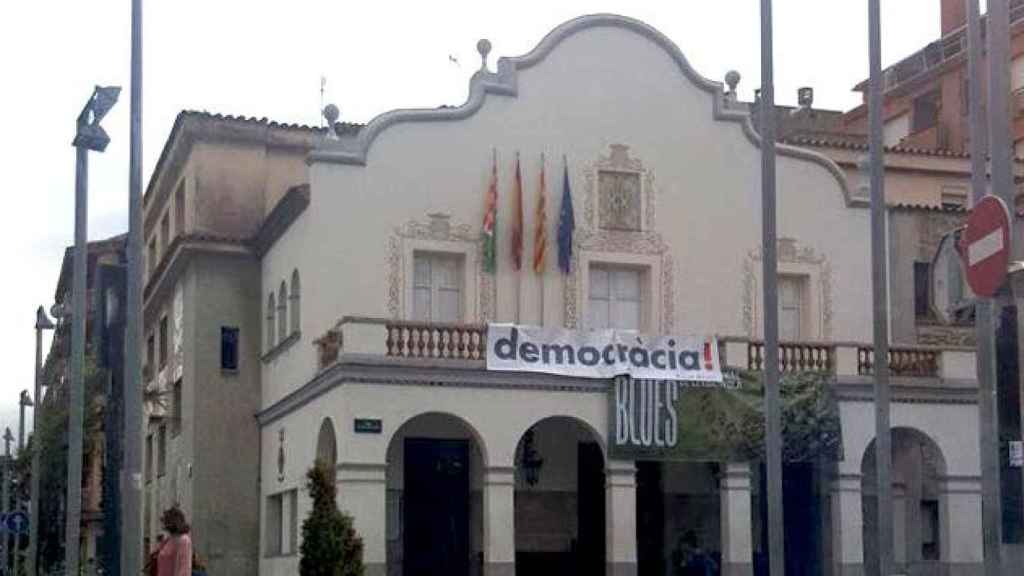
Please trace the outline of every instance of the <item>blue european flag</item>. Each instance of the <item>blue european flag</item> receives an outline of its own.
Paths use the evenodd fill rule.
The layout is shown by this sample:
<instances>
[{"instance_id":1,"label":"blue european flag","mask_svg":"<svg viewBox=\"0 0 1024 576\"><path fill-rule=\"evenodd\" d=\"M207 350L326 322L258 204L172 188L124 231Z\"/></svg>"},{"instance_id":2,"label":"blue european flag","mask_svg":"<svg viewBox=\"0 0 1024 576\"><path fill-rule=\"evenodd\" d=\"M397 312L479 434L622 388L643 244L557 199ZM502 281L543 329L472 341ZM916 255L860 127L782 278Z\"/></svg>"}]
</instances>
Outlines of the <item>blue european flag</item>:
<instances>
[{"instance_id":1,"label":"blue european flag","mask_svg":"<svg viewBox=\"0 0 1024 576\"><path fill-rule=\"evenodd\" d=\"M575 222L567 163L566 162L564 170L563 188L557 236L558 244L558 255L559 267L564 274L568 274L570 270L572 254L573 235L575 227Z\"/></svg>"}]
</instances>

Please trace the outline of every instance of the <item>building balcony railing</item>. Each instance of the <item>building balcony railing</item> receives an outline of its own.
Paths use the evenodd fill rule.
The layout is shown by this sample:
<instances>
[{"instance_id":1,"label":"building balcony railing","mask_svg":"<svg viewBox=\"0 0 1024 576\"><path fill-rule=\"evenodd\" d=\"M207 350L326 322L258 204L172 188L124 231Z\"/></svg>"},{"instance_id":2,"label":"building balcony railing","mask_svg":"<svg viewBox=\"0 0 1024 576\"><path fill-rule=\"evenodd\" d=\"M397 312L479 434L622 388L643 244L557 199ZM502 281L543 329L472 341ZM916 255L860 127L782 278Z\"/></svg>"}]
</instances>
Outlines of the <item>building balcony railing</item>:
<instances>
[{"instance_id":1,"label":"building balcony railing","mask_svg":"<svg viewBox=\"0 0 1024 576\"><path fill-rule=\"evenodd\" d=\"M486 358L487 342L487 326L482 324L434 323L351 316L346 316L313 344L317 347L319 368L324 369L341 360L376 356L402 363L460 361L483 365ZM875 365L874 351L871 343L803 341L799 342L780 342L778 362L781 373L828 372L837 376L866 377L873 374ZM894 377L963 380L973 380L975 376L975 354L972 348L891 345L888 357L890 374ZM746 337L719 336L720 359L723 366L761 371L767 363L763 341Z\"/></svg>"}]
</instances>

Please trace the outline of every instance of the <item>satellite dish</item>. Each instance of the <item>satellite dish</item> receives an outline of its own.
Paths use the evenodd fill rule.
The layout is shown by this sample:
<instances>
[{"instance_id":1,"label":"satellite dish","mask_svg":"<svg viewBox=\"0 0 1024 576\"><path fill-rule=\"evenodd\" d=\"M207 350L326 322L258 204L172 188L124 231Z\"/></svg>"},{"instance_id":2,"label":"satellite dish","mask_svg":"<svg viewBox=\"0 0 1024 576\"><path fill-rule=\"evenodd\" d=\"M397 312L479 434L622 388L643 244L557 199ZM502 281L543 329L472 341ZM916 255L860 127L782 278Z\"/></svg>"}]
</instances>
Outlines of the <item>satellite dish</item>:
<instances>
[{"instance_id":1,"label":"satellite dish","mask_svg":"<svg viewBox=\"0 0 1024 576\"><path fill-rule=\"evenodd\" d=\"M930 300L932 309L939 320L945 324L953 324L962 322L974 306L975 296L965 280L962 256L958 248L962 228L944 234L940 241L930 267Z\"/></svg>"}]
</instances>

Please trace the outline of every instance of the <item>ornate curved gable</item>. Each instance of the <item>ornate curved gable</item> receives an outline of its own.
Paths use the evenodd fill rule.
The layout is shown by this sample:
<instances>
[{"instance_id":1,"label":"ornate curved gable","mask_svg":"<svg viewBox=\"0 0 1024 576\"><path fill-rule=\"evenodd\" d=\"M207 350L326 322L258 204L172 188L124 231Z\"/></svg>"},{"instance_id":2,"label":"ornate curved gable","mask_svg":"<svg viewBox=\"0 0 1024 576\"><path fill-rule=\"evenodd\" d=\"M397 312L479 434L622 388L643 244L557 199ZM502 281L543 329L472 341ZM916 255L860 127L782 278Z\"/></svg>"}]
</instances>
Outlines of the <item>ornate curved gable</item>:
<instances>
[{"instance_id":1,"label":"ornate curved gable","mask_svg":"<svg viewBox=\"0 0 1024 576\"><path fill-rule=\"evenodd\" d=\"M468 118L480 110L489 95L499 95L505 97L518 97L519 72L541 63L560 43L574 35L592 28L609 27L627 30L646 38L668 54L682 75L695 87L713 96L711 115L717 121L741 123L746 138L752 145L759 146L760 140L746 112L725 106L724 85L701 76L694 70L676 44L658 30L639 20L614 14L597 14L579 17L564 23L547 34L533 50L523 56L498 58L496 73L487 69L487 57L490 51L490 43L482 39L478 44L482 62L481 67L471 78L468 100L460 106L431 109L398 109L381 114L368 123L354 138L323 140L318 148L311 152L308 159L310 163L322 162L355 165L366 165L368 153L377 138L391 126L404 123L452 122ZM813 162L823 167L837 180L847 205L866 205L851 194L844 174L834 162L824 156L812 151L780 144L777 148L778 154Z\"/></svg>"}]
</instances>

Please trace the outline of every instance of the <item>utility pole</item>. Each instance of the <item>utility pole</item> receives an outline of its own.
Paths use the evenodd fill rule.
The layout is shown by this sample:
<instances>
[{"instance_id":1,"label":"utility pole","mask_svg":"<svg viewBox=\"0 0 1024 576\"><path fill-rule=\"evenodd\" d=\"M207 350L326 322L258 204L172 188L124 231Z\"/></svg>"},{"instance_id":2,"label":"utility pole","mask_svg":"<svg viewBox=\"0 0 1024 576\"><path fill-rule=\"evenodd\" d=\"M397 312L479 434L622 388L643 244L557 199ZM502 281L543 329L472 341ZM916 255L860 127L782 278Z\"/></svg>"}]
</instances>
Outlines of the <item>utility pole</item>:
<instances>
[{"instance_id":1,"label":"utility pole","mask_svg":"<svg viewBox=\"0 0 1024 576\"><path fill-rule=\"evenodd\" d=\"M877 483L878 559L879 575L892 575L893 548L893 530L891 468L891 450L887 284L886 261L886 210L883 174L884 164L884 152L882 138L882 93L880 15L880 0L868 0L869 22L869 67L870 71L868 104L869 122L870 188L872 285L873 291L874 356L873 367L875 382L876 436L875 440Z\"/></svg>"},{"instance_id":2,"label":"utility pole","mask_svg":"<svg viewBox=\"0 0 1024 576\"><path fill-rule=\"evenodd\" d=\"M778 350L777 236L776 223L776 143L773 70L773 24L771 0L761 0L761 73L762 77L760 118L762 173L762 227L764 326L765 356L765 373L766 484L768 519L769 565L769 576L784 576L785 568L782 444Z\"/></svg>"},{"instance_id":3,"label":"utility pole","mask_svg":"<svg viewBox=\"0 0 1024 576\"><path fill-rule=\"evenodd\" d=\"M84 378L86 325L88 321L86 302L87 278L87 218L88 154L90 150L103 152L110 140L99 124L117 100L120 87L97 87L76 120L76 135L72 144L76 148L75 231L72 286L72 336L69 417L67 508L65 531L65 571L76 576L79 572L82 460L83 450Z\"/></svg>"},{"instance_id":4,"label":"utility pole","mask_svg":"<svg viewBox=\"0 0 1024 576\"><path fill-rule=\"evenodd\" d=\"M999 455L999 422L995 335L992 298L978 297L975 304L975 322L977 349L977 376L979 387L979 443L981 465L983 541L985 570L986 576L1001 576L1001 511ZM969 93L968 109L970 126L972 178L972 206L976 206L987 193L986 153L987 146L982 104L981 77L981 58L983 49L981 40L979 0L965 0L967 4L968 77Z\"/></svg>"},{"instance_id":5,"label":"utility pole","mask_svg":"<svg viewBox=\"0 0 1024 576\"><path fill-rule=\"evenodd\" d=\"M40 457L41 447L39 418L41 411L40 405L42 401L42 371L43 367L42 348L42 331L54 329L54 325L50 320L42 306L37 309L35 329L36 341L35 402L33 408L33 442L30 499L29 545L27 563L27 571L29 576L37 576L37 544L38 538L40 486Z\"/></svg>"},{"instance_id":6,"label":"utility pole","mask_svg":"<svg viewBox=\"0 0 1024 576\"><path fill-rule=\"evenodd\" d=\"M142 199L142 7L142 0L132 0L131 29L130 134L129 187L129 231L127 243L127 260L124 370L123 385L124 456L121 483L123 514L123 526L121 544L121 567L124 574L138 574L142 569L142 454L143 410L140 354L142 313L142 250L143 240Z\"/></svg>"},{"instance_id":7,"label":"utility pole","mask_svg":"<svg viewBox=\"0 0 1024 576\"><path fill-rule=\"evenodd\" d=\"M19 400L19 420L18 451L17 455L20 457L24 448L25 418L25 408L35 405L29 395L27 390L23 390L20 395ZM20 564L20 552L21 534L16 533L13 537L13 547L12 551L14 563L14 575L20 574L19 568ZM14 491L14 499L13 512L20 512L23 506L23 502L18 490Z\"/></svg>"}]
</instances>

